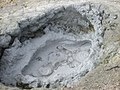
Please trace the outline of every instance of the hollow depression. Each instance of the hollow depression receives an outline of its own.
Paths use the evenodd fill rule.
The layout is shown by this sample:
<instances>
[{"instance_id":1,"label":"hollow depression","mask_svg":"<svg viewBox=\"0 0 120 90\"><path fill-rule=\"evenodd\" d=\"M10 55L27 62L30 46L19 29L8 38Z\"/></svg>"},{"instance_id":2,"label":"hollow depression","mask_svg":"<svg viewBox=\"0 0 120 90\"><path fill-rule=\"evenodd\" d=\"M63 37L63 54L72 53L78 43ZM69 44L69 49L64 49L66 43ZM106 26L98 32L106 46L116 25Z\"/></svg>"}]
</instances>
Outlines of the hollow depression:
<instances>
[{"instance_id":1,"label":"hollow depression","mask_svg":"<svg viewBox=\"0 0 120 90\"><path fill-rule=\"evenodd\" d=\"M102 42L102 37L101 33L103 33L102 29L101 28L102 16L101 16L102 12L98 10L94 9L90 9L96 7L92 7L88 4L79 7L77 6L62 7L56 10L52 9L51 11L46 13L45 15L39 16L34 19L30 21L29 20L21 21L19 24L21 31L18 36L14 39L14 41L10 47L6 49L5 50L3 54L1 59L0 74L1 82L6 84L7 85L12 85L14 86L22 84L28 85L30 87L56 87L60 85L67 86L69 86L78 81L82 77L86 75L91 69L95 67L95 65L99 58L100 54L100 46ZM83 6L84 7L84 14L83 12Z\"/></svg>"}]
</instances>

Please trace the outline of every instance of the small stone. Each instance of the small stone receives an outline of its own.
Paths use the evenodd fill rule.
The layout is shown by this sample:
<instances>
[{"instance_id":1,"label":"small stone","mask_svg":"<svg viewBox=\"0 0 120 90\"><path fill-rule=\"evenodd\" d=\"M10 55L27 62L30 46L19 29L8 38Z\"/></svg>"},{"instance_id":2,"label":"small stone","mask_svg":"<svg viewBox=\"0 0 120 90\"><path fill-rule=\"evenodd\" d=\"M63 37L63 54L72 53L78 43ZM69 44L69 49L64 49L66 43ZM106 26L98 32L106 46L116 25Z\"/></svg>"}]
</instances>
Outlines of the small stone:
<instances>
[{"instance_id":1,"label":"small stone","mask_svg":"<svg viewBox=\"0 0 120 90\"><path fill-rule=\"evenodd\" d=\"M118 17L118 15L114 15L113 18L113 19L117 19Z\"/></svg>"}]
</instances>

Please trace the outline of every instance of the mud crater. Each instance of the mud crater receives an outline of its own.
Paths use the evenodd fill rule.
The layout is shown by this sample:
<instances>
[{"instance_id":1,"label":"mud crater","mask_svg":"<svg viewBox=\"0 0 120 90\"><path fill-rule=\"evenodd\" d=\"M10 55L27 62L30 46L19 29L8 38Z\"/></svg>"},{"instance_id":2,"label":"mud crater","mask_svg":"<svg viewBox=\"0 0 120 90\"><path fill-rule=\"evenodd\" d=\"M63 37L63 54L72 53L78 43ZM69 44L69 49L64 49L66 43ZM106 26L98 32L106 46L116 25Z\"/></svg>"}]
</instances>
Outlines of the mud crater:
<instances>
[{"instance_id":1,"label":"mud crater","mask_svg":"<svg viewBox=\"0 0 120 90\"><path fill-rule=\"evenodd\" d=\"M14 41L9 48L6 48L1 58L0 75L1 82L6 84L7 85L17 86L26 85L29 87L57 87L60 85L69 87L79 80L95 67L95 64L99 61L100 55L101 46L104 32L102 28L102 15L105 13L100 9L101 5L96 6L100 8L96 8L95 4L94 6L90 4L86 4L82 5L73 5L65 7L62 7L58 9L52 9L44 15L40 16L37 17L31 20L29 19L19 22L18 24L21 30L18 35L14 39Z\"/></svg>"}]
</instances>

